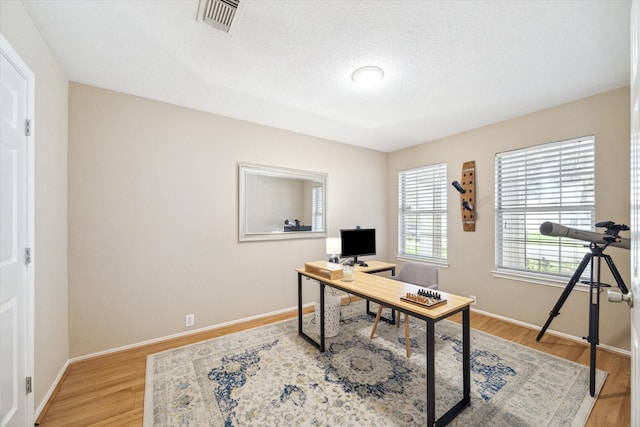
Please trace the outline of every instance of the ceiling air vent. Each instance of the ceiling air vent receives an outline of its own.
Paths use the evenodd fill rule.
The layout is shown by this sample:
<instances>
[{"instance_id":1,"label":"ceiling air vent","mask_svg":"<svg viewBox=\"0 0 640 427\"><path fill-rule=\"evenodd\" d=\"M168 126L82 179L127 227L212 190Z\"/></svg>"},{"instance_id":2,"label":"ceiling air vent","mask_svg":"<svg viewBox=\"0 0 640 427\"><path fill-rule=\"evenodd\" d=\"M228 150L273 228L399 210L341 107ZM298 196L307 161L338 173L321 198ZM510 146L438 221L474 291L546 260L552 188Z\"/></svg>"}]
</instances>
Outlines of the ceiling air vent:
<instances>
[{"instance_id":1,"label":"ceiling air vent","mask_svg":"<svg viewBox=\"0 0 640 427\"><path fill-rule=\"evenodd\" d=\"M198 7L198 17L200 14L200 9L202 4L204 4L202 15L202 20L205 22L222 31L229 32L239 4L239 0L200 0Z\"/></svg>"}]
</instances>

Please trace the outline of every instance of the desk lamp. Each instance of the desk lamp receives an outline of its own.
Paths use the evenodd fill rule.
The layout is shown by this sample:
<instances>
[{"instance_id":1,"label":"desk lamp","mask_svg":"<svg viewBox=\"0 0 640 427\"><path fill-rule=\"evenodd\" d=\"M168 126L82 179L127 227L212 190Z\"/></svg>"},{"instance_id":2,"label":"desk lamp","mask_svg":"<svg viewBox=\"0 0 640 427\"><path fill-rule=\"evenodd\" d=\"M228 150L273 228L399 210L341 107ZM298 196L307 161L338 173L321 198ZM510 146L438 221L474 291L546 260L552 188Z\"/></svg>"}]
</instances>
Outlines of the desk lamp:
<instances>
[{"instance_id":1,"label":"desk lamp","mask_svg":"<svg viewBox=\"0 0 640 427\"><path fill-rule=\"evenodd\" d=\"M331 255L328 262L339 264L339 259L338 255L341 251L341 238L331 237L326 239L326 254Z\"/></svg>"}]
</instances>

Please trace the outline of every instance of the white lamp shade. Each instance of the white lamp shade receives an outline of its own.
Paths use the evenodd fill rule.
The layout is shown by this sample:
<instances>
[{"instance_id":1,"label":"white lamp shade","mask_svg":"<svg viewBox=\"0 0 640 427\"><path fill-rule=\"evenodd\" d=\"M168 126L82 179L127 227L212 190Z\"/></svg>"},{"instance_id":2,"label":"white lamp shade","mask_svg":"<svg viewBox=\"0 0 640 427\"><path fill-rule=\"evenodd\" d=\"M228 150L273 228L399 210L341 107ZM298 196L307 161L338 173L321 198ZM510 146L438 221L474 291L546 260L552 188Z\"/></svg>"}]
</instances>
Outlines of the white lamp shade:
<instances>
[{"instance_id":1,"label":"white lamp shade","mask_svg":"<svg viewBox=\"0 0 640 427\"><path fill-rule=\"evenodd\" d=\"M336 255L341 253L341 238L331 237L326 239L326 254L332 254L330 255L336 254Z\"/></svg>"}]
</instances>

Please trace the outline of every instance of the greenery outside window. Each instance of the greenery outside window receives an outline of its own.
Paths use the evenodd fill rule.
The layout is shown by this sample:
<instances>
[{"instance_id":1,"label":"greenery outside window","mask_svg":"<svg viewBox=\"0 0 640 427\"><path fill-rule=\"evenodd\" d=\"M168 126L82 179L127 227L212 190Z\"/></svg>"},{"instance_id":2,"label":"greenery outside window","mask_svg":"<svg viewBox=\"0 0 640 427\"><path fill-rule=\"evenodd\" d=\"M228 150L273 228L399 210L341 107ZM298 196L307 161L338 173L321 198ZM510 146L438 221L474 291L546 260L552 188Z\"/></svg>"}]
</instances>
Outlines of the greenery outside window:
<instances>
[{"instance_id":1,"label":"greenery outside window","mask_svg":"<svg viewBox=\"0 0 640 427\"><path fill-rule=\"evenodd\" d=\"M398 257L439 262L446 262L447 258L447 169L446 164L438 164L399 172L398 253Z\"/></svg>"},{"instance_id":2,"label":"greenery outside window","mask_svg":"<svg viewBox=\"0 0 640 427\"><path fill-rule=\"evenodd\" d=\"M595 169L594 136L579 138L534 146L523 149L499 153L495 157L495 171L496 271L540 274L562 278L572 276L587 250L584 242L576 239L545 236L538 231L541 223L548 221L578 229L593 231L595 220Z\"/></svg>"}]
</instances>

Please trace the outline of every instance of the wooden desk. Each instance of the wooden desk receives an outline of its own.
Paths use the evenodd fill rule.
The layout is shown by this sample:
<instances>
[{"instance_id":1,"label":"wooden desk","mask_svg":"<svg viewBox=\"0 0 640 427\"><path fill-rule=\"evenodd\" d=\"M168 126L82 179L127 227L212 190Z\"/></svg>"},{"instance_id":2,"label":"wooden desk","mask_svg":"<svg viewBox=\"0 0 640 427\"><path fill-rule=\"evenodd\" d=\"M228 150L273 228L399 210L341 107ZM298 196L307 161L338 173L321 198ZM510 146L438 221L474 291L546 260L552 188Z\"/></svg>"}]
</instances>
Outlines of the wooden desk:
<instances>
[{"instance_id":1,"label":"wooden desk","mask_svg":"<svg viewBox=\"0 0 640 427\"><path fill-rule=\"evenodd\" d=\"M367 273L372 274L383 272L390 271L393 277L396 273L396 264L394 264L378 261L367 261L367 267L359 266L361 265L354 266L354 271ZM396 324L395 310L391 310L391 318L387 318L382 315L380 319L387 322L391 324ZM366 301L366 313L373 316L376 316L376 314L370 310L370 301L368 298Z\"/></svg>"},{"instance_id":2,"label":"wooden desk","mask_svg":"<svg viewBox=\"0 0 640 427\"><path fill-rule=\"evenodd\" d=\"M391 271L391 275L395 275L396 264L378 261L366 261L368 267L364 267L359 265L354 266L354 271L358 272L362 272L370 274L388 271Z\"/></svg>"},{"instance_id":3,"label":"wooden desk","mask_svg":"<svg viewBox=\"0 0 640 427\"><path fill-rule=\"evenodd\" d=\"M383 305L426 321L427 416L427 426L442 426L447 424L470 403L470 312L469 307L473 300L444 292L438 291L447 302L432 308L427 308L399 299L408 292L416 293L421 287L391 279L366 273L359 269L354 272L354 281L346 282L341 279L331 280L321 276L309 273L304 268L296 270L298 274L298 323L299 335L323 352L325 351L325 334L324 301L325 287L329 286L360 297ZM438 419L435 418L435 323L459 312L462 313L463 398ZM303 331L302 313L302 276L316 280L319 284L320 292L320 342L317 342Z\"/></svg>"}]
</instances>

